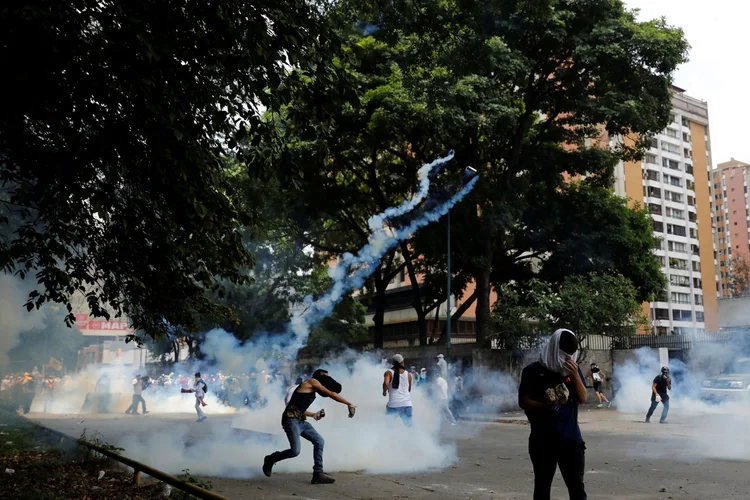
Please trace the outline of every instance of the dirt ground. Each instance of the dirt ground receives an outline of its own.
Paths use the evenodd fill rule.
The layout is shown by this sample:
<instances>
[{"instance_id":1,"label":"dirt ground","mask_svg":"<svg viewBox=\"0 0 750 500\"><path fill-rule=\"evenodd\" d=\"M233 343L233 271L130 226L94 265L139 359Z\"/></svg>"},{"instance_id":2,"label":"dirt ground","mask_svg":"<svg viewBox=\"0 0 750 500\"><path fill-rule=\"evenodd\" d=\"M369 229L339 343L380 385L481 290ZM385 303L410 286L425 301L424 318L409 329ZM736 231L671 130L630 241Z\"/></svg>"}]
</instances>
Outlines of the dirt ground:
<instances>
[{"instance_id":1,"label":"dirt ground","mask_svg":"<svg viewBox=\"0 0 750 500\"><path fill-rule=\"evenodd\" d=\"M642 415L627 415L614 411L581 408L581 428L587 445L585 482L590 498L606 500L673 499L748 499L750 489L750 475L747 461L710 458L718 455L711 448L712 434L727 440L725 429L720 425L712 426L707 432L704 417L682 417L673 411L668 425L641 423ZM507 413L502 415L480 416L481 422L462 422L459 426L446 428L442 439L456 441L460 460L448 469L402 475L369 475L362 473L331 473L338 479L335 485L314 486L309 484L310 474L282 474L245 480L210 477L214 491L233 499L267 498L282 499L383 499L387 498L430 499L531 499L533 479L532 470L527 452L528 428L522 413ZM128 433L150 432L181 422L194 421L193 414L161 416L152 414L144 417L114 416L83 416L31 414L30 418L57 430L78 436L83 428L98 431L109 443L116 444L118 436ZM553 486L552 498L560 500L568 497L558 473ZM231 417L210 419L206 432L213 426L231 425ZM248 457L248 462L260 464L262 457Z\"/></svg>"}]
</instances>

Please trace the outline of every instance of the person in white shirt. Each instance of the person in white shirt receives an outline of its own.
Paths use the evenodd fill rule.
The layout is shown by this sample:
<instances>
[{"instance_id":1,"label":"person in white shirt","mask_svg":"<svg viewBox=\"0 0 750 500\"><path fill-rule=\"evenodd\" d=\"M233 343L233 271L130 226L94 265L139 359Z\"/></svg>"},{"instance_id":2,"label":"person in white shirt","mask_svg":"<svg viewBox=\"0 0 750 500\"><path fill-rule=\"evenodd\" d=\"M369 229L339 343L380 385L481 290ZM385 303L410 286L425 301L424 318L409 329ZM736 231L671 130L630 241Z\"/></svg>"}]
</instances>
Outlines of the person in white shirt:
<instances>
[{"instance_id":1,"label":"person in white shirt","mask_svg":"<svg viewBox=\"0 0 750 500\"><path fill-rule=\"evenodd\" d=\"M397 354L392 357L393 366L392 369L385 372L383 386L383 396L388 398L386 413L388 415L398 415L405 424L410 428L412 424L412 403L411 392L413 384L412 376L405 368L403 355Z\"/></svg>"},{"instance_id":2,"label":"person in white shirt","mask_svg":"<svg viewBox=\"0 0 750 500\"><path fill-rule=\"evenodd\" d=\"M448 366L443 354L438 354L436 363L439 371L440 376L446 380L448 379Z\"/></svg>"},{"instance_id":3,"label":"person in white shirt","mask_svg":"<svg viewBox=\"0 0 750 500\"><path fill-rule=\"evenodd\" d=\"M132 380L133 390L132 404L126 411L127 414L131 414L138 415L138 408L139 402L142 406L143 412L144 415L149 413L146 409L146 402L142 396L143 386L143 379L141 375L137 375L135 379Z\"/></svg>"},{"instance_id":4,"label":"person in white shirt","mask_svg":"<svg viewBox=\"0 0 750 500\"><path fill-rule=\"evenodd\" d=\"M456 425L456 421L449 407L448 392L448 383L442 376L438 375L437 380L437 384L438 388L437 395L438 404L443 417L452 425Z\"/></svg>"},{"instance_id":5,"label":"person in white shirt","mask_svg":"<svg viewBox=\"0 0 750 500\"><path fill-rule=\"evenodd\" d=\"M200 372L196 372L193 387L188 391L195 394L196 401L195 403L195 407L198 417L197 422L202 422L207 419L201 407L203 404L203 400L207 387L206 383L202 380Z\"/></svg>"}]
</instances>

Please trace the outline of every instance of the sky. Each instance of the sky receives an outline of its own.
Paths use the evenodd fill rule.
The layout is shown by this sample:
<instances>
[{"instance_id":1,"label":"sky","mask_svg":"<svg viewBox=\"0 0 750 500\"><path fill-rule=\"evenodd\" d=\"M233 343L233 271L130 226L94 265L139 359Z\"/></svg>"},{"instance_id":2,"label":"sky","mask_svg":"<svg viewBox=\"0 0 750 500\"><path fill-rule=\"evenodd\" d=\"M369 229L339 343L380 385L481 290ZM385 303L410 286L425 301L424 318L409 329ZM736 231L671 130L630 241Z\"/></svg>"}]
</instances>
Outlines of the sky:
<instances>
[{"instance_id":1,"label":"sky","mask_svg":"<svg viewBox=\"0 0 750 500\"><path fill-rule=\"evenodd\" d=\"M683 28L686 37L691 46L689 61L678 69L674 79L675 85L686 90L687 95L708 102L710 134L713 167L722 162L729 161L730 157L750 163L750 50L750 0L624 0L627 7L641 9L640 20L648 20L664 16L670 25Z\"/></svg>"}]
</instances>

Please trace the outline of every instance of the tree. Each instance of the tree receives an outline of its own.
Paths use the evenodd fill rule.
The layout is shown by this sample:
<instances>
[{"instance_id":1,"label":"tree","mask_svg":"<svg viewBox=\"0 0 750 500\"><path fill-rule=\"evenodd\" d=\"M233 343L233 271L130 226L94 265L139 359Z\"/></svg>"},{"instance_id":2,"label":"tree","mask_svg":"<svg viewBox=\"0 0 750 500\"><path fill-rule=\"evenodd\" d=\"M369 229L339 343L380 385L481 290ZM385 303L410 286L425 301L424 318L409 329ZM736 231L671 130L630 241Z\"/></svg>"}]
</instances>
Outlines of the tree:
<instances>
[{"instance_id":1,"label":"tree","mask_svg":"<svg viewBox=\"0 0 750 500\"><path fill-rule=\"evenodd\" d=\"M493 319L497 333L496 339L504 348L532 348L542 339L558 328L569 328L581 339L593 334L605 335L616 338L634 334L638 328L648 324L648 320L642 314L640 301L637 297L637 291L626 277L590 273L583 275L571 275L556 288L545 282L535 279L520 283L505 283L499 289L499 295L493 311Z\"/></svg>"},{"instance_id":2,"label":"tree","mask_svg":"<svg viewBox=\"0 0 750 500\"><path fill-rule=\"evenodd\" d=\"M478 343L487 338L490 330L490 293L493 286L512 281L518 273L528 273L529 255L539 255L543 250L519 248L514 236L553 224L556 213L532 220L533 204L564 194L569 177L586 176L589 184L610 187L615 166L619 160L639 158L646 138L663 129L669 120L671 74L685 60L688 47L681 30L669 27L664 19L640 23L621 1L595 0L584 2L547 1L543 2L483 1L465 2L458 6L437 0L368 6L368 2L348 2L362 22L373 26L370 44L382 43L401 48L402 57L393 72L412 84L405 90L412 102L424 99L442 120L438 128L433 121L426 124L432 145L442 143L437 149L455 148L459 164L476 166L481 180L471 198L456 210L468 223L459 237L469 252L464 261L477 283ZM658 279L638 284L642 295L654 295ZM642 138L633 145L616 138L629 136ZM410 148L419 152L421 144L410 142ZM617 139L610 148L608 138Z\"/></svg>"},{"instance_id":3,"label":"tree","mask_svg":"<svg viewBox=\"0 0 750 500\"><path fill-rule=\"evenodd\" d=\"M74 370L78 363L78 352L85 346L85 340L83 334L75 328L66 328L63 324L63 318L64 314L62 308L47 306L34 313L43 316L31 329L21 332L15 346L8 351L9 358L15 361L12 368L17 371L24 370L28 371L37 366L41 372L42 367L48 364L52 356L62 362L65 371Z\"/></svg>"},{"instance_id":4,"label":"tree","mask_svg":"<svg viewBox=\"0 0 750 500\"><path fill-rule=\"evenodd\" d=\"M746 296L750 290L750 265L744 257L740 254L735 254L732 260L729 276L731 288L733 295Z\"/></svg>"},{"instance_id":5,"label":"tree","mask_svg":"<svg viewBox=\"0 0 750 500\"><path fill-rule=\"evenodd\" d=\"M231 283L243 283L252 260L242 245L241 225L255 229L264 223L252 210L239 210L232 175L224 159L253 128L260 126L257 109L270 106L280 94L267 91L278 86L286 69L280 63L315 65L315 72L325 73L325 66L306 56L312 46L327 39L320 29L321 9L309 2L285 0L183 2L175 0L127 3L83 0L50 4L30 2L3 7L0 22L6 41L0 50L7 67L4 80L8 99L0 119L0 182L5 188L1 201L0 229L18 223L0 242L0 263L6 270L35 275L43 290L31 293L28 309L50 301L66 304L75 291L85 292L92 315L109 318L106 305L131 319L134 327L154 336L166 332L167 324L196 328L196 312L209 315L217 311L205 292L215 290L223 279ZM249 175L262 180L269 174L248 163Z\"/></svg>"},{"instance_id":6,"label":"tree","mask_svg":"<svg viewBox=\"0 0 750 500\"><path fill-rule=\"evenodd\" d=\"M337 229L344 218L361 232L366 216L409 194L417 167L454 148L456 169L471 165L479 169L480 183L470 197L453 210L456 269L474 278L480 344L489 336L490 291L510 282L532 279L542 256L549 260L542 268L544 279L553 282L575 273L604 272L632 279L641 298L652 297L665 286L653 249L654 240L644 225L645 218L609 193L615 167L620 160L638 158L646 139L632 143L619 139L626 136L647 137L665 127L669 118L671 73L685 58L687 46L681 30L669 27L664 20L639 23L620 1L546 2L474 1L457 5L436 0L394 3L351 0L338 3L331 17L343 44L330 62L338 77L328 93L319 89L324 83L300 69L288 80L293 98L279 111L281 152L273 160L280 168L301 172L308 186L298 196L310 214L332 222L322 230ZM405 254L423 255L426 262L438 262L445 247L419 237L400 249L411 276L417 261ZM419 315L433 304L414 283L414 305ZM593 221L576 220L581 212L561 210L585 208ZM434 235L444 232L440 227L426 227L423 232ZM340 87L356 89L356 96L340 91ZM571 185L569 178L586 177L583 182ZM417 240L428 243L417 248Z\"/></svg>"}]
</instances>

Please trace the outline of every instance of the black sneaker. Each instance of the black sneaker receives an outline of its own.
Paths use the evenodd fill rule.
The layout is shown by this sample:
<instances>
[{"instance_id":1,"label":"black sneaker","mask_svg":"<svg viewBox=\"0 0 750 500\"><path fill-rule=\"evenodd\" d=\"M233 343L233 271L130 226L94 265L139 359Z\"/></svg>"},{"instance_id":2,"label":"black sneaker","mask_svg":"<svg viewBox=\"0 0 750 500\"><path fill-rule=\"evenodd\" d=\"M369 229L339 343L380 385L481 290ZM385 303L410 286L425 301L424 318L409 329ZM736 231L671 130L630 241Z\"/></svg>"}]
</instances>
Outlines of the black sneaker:
<instances>
[{"instance_id":1,"label":"black sneaker","mask_svg":"<svg viewBox=\"0 0 750 500\"><path fill-rule=\"evenodd\" d=\"M645 423L650 423L650 418L646 418Z\"/></svg>"},{"instance_id":2,"label":"black sneaker","mask_svg":"<svg viewBox=\"0 0 750 500\"><path fill-rule=\"evenodd\" d=\"M336 481L334 478L328 475L323 472L314 472L311 482L311 484L332 484Z\"/></svg>"},{"instance_id":3,"label":"black sneaker","mask_svg":"<svg viewBox=\"0 0 750 500\"><path fill-rule=\"evenodd\" d=\"M273 462L271 460L270 454L269 456L264 457L264 461L262 469L264 474L268 477L271 477L272 473Z\"/></svg>"}]
</instances>

